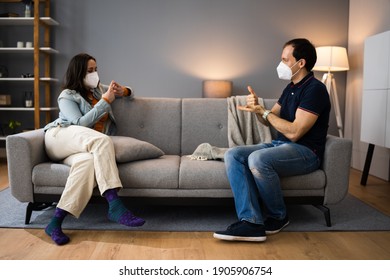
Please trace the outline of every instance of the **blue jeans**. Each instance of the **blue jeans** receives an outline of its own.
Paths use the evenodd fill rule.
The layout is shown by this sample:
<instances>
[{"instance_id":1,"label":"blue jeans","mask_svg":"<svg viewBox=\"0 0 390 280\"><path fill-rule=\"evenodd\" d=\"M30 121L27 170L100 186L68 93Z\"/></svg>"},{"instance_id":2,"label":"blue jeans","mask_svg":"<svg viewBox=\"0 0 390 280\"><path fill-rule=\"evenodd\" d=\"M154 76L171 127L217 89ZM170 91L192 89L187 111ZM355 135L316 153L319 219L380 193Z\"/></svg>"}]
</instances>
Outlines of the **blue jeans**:
<instances>
[{"instance_id":1,"label":"blue jeans","mask_svg":"<svg viewBox=\"0 0 390 280\"><path fill-rule=\"evenodd\" d=\"M291 142L278 141L274 140L270 143L264 143L256 145L244 146L240 146L229 149L225 154L224 158L228 177L233 193L237 215L240 221L243 220L257 224L264 224L265 218L270 217L277 219L283 219L286 215L286 209L280 184L280 177L306 174L314 171L320 167L320 161L317 155L310 149L302 145Z\"/></svg>"}]
</instances>

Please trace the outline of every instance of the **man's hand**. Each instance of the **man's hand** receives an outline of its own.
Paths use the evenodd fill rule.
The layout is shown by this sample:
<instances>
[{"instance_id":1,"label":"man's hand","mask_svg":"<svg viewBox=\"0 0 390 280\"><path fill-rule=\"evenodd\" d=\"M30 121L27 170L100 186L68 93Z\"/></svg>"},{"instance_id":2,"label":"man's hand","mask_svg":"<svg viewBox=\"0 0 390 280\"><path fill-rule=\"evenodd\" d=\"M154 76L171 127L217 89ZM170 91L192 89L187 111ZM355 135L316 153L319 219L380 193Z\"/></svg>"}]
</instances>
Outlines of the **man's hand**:
<instances>
[{"instance_id":1,"label":"man's hand","mask_svg":"<svg viewBox=\"0 0 390 280\"><path fill-rule=\"evenodd\" d=\"M251 112L262 115L264 113L265 109L264 107L259 105L258 102L258 98L251 86L248 86L248 91L251 93L247 96L246 100L247 104L246 106L238 106L237 108L240 110Z\"/></svg>"},{"instance_id":2,"label":"man's hand","mask_svg":"<svg viewBox=\"0 0 390 280\"><path fill-rule=\"evenodd\" d=\"M250 112L258 114L263 115L265 111L265 108L263 106L259 105L252 105L240 106L241 105L237 106L238 109L244 111Z\"/></svg>"},{"instance_id":3,"label":"man's hand","mask_svg":"<svg viewBox=\"0 0 390 280\"><path fill-rule=\"evenodd\" d=\"M263 124L268 126L269 125L268 122L263 119L262 116L264 114L265 110L266 109L262 106L258 104L258 98L253 89L249 86L248 85L248 90L250 93L247 97L247 105L245 106L237 106L238 109L244 111L255 113L259 121Z\"/></svg>"},{"instance_id":4,"label":"man's hand","mask_svg":"<svg viewBox=\"0 0 390 280\"><path fill-rule=\"evenodd\" d=\"M251 86L248 86L247 88L250 93L247 97L247 105L254 105L254 106L258 105L258 98Z\"/></svg>"}]
</instances>

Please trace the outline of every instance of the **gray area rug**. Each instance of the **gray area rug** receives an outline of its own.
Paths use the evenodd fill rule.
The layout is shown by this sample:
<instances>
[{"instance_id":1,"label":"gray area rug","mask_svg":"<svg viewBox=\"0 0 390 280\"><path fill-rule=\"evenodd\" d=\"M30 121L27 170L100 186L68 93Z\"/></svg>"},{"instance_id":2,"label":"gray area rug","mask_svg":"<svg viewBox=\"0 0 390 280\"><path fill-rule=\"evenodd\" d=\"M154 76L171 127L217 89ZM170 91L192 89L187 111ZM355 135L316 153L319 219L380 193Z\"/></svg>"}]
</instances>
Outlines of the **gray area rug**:
<instances>
[{"instance_id":1,"label":"gray area rug","mask_svg":"<svg viewBox=\"0 0 390 280\"><path fill-rule=\"evenodd\" d=\"M138 206L130 210L146 220L145 225L139 228L129 228L109 221L106 217L107 207L106 203L90 203L82 214L80 218L76 219L70 216L66 218L63 225L64 229L114 230L170 231L212 231L225 229L229 225L237 220L233 206L178 206L152 205ZM283 230L294 232L303 231L307 232L320 231L390 231L390 217L385 215L351 195L348 195L343 201L336 205L330 205L332 227L326 227L323 213L311 205L288 205L288 212L291 224ZM24 224L27 203L21 203L12 196L9 188L0 192L0 227L19 228L44 228L50 220L54 212L54 206L42 211L34 211L29 225Z\"/></svg>"}]
</instances>

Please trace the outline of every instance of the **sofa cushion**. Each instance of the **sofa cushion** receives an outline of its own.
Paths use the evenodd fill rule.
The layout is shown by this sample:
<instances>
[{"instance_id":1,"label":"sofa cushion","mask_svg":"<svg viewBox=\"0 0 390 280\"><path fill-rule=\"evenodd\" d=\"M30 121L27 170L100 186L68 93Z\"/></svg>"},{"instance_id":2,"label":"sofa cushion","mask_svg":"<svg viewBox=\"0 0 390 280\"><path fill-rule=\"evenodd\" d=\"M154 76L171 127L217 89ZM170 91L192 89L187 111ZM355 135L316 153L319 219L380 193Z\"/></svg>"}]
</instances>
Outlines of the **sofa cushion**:
<instances>
[{"instance_id":1,"label":"sofa cushion","mask_svg":"<svg viewBox=\"0 0 390 280\"><path fill-rule=\"evenodd\" d=\"M129 162L139 160L140 160L157 158L165 154L162 150L150 143L136 139L131 137L119 136L111 136L114 145L116 162L121 163Z\"/></svg>"},{"instance_id":2,"label":"sofa cushion","mask_svg":"<svg viewBox=\"0 0 390 280\"><path fill-rule=\"evenodd\" d=\"M32 171L32 181L35 186L42 186L61 187L65 186L69 174L70 168L68 165L58 163L47 162L35 165Z\"/></svg>"},{"instance_id":3,"label":"sofa cushion","mask_svg":"<svg viewBox=\"0 0 390 280\"><path fill-rule=\"evenodd\" d=\"M179 171L180 157L175 155L164 155L164 156L154 159L118 164L119 175L123 186L126 189L177 189L178 185Z\"/></svg>"},{"instance_id":4,"label":"sofa cushion","mask_svg":"<svg viewBox=\"0 0 390 280\"><path fill-rule=\"evenodd\" d=\"M315 171L308 174L294 176L286 177L282 177L280 180L281 185L283 190L314 190L316 189L323 190L326 185L326 175L324 171L321 169L319 169Z\"/></svg>"},{"instance_id":5,"label":"sofa cushion","mask_svg":"<svg viewBox=\"0 0 390 280\"><path fill-rule=\"evenodd\" d=\"M226 173L225 165L223 161L217 160L199 161L201 160L192 160L186 156L182 156L181 159L180 169L179 184L179 189L226 189L230 190L230 185Z\"/></svg>"}]
</instances>

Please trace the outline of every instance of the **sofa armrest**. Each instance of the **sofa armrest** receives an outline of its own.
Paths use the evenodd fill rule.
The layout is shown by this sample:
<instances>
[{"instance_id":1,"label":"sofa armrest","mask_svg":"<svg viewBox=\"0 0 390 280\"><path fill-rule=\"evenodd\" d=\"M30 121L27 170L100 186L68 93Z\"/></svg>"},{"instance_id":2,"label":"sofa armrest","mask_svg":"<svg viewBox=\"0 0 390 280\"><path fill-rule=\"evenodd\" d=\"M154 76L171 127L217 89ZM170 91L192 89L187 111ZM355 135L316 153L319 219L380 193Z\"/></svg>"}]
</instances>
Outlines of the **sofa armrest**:
<instances>
[{"instance_id":1,"label":"sofa armrest","mask_svg":"<svg viewBox=\"0 0 390 280\"><path fill-rule=\"evenodd\" d=\"M12 194L15 198L22 202L33 202L34 200L33 192L32 173L34 166L48 160L44 146L44 129L39 129L37 130L29 131L7 136L6 141L6 147L9 183Z\"/></svg>"},{"instance_id":2,"label":"sofa armrest","mask_svg":"<svg viewBox=\"0 0 390 280\"><path fill-rule=\"evenodd\" d=\"M338 137L330 135L328 135L327 138L323 162L322 167L326 175L326 184L325 191L324 204L335 204L344 199L348 192L349 184L350 165L351 161L352 149L352 141L348 139Z\"/></svg>"}]
</instances>

